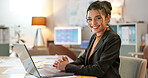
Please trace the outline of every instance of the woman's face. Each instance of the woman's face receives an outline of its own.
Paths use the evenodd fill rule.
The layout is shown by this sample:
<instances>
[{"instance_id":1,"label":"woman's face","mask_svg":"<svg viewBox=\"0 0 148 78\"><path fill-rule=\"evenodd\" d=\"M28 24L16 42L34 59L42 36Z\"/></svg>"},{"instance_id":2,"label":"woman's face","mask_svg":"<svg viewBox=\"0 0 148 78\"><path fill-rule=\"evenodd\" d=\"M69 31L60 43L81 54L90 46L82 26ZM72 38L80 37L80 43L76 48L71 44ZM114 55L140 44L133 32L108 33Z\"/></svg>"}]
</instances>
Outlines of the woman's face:
<instances>
[{"instance_id":1,"label":"woman's face","mask_svg":"<svg viewBox=\"0 0 148 78\"><path fill-rule=\"evenodd\" d=\"M93 33L98 33L96 34L104 33L104 31L110 18L110 17L107 16L105 19L105 16L101 10L92 10L94 9L88 11L87 20L89 26Z\"/></svg>"}]
</instances>

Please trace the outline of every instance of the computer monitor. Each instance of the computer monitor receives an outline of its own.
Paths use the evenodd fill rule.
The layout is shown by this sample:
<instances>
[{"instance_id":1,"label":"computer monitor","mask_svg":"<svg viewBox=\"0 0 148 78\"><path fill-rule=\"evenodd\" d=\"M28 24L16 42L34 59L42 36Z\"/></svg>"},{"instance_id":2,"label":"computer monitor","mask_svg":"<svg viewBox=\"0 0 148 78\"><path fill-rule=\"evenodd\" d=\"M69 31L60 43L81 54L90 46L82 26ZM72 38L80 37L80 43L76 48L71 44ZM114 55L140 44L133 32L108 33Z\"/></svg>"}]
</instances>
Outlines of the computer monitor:
<instances>
[{"instance_id":1,"label":"computer monitor","mask_svg":"<svg viewBox=\"0 0 148 78\"><path fill-rule=\"evenodd\" d=\"M81 27L55 27L54 30L54 42L55 44L66 45L80 45L81 43Z\"/></svg>"}]
</instances>

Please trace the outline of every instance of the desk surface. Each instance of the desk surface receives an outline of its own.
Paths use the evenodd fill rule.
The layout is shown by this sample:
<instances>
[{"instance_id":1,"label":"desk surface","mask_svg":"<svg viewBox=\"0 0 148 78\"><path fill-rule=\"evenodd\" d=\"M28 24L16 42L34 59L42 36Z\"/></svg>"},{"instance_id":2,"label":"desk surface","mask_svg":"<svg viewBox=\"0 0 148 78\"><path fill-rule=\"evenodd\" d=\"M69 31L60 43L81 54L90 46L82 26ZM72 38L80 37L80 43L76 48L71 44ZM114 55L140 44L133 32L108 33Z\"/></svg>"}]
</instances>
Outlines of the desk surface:
<instances>
[{"instance_id":1,"label":"desk surface","mask_svg":"<svg viewBox=\"0 0 148 78\"><path fill-rule=\"evenodd\" d=\"M26 73L19 59L20 58L10 57L5 57L1 56L0 59L0 78L37 78L35 76L27 74ZM57 77L54 78L66 78L64 77L69 78L95 78L97 77L88 76L84 76L77 75L73 76ZM34 60L35 58L35 62L36 61L38 57L41 59L43 59L43 57L48 57L48 59L52 59L51 58L53 59L53 56L34 56L33 59Z\"/></svg>"},{"instance_id":2,"label":"desk surface","mask_svg":"<svg viewBox=\"0 0 148 78\"><path fill-rule=\"evenodd\" d=\"M136 57L143 56L144 56L144 53L142 52L128 52L128 54L129 54Z\"/></svg>"},{"instance_id":3,"label":"desk surface","mask_svg":"<svg viewBox=\"0 0 148 78\"><path fill-rule=\"evenodd\" d=\"M143 57L144 53L142 52L130 52L127 54L136 55L142 55Z\"/></svg>"}]
</instances>

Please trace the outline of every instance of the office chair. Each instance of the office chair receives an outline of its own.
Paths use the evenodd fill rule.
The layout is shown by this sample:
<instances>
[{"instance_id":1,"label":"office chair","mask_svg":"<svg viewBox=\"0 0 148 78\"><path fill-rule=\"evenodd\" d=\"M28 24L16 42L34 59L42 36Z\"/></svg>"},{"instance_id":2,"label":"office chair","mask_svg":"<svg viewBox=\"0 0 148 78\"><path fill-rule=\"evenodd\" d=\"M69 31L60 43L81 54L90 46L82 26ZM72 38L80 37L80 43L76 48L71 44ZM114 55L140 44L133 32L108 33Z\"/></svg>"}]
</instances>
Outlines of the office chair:
<instances>
[{"instance_id":1,"label":"office chair","mask_svg":"<svg viewBox=\"0 0 148 78\"><path fill-rule=\"evenodd\" d=\"M144 58L147 59L147 62L148 60L148 46L146 46L143 51L144 54ZM147 69L146 78L148 77L148 62L147 63Z\"/></svg>"},{"instance_id":2,"label":"office chair","mask_svg":"<svg viewBox=\"0 0 148 78\"><path fill-rule=\"evenodd\" d=\"M143 51L144 55L144 58L147 59L148 62L148 45L147 47L145 47ZM147 64L147 69L148 67L148 63Z\"/></svg>"},{"instance_id":3,"label":"office chair","mask_svg":"<svg viewBox=\"0 0 148 78\"><path fill-rule=\"evenodd\" d=\"M55 45L54 43L50 43L49 46L49 54L52 55L58 54L59 55L66 55L71 58L71 59L76 60L76 58L77 58L75 54L67 48L61 45Z\"/></svg>"},{"instance_id":4,"label":"office chair","mask_svg":"<svg viewBox=\"0 0 148 78\"><path fill-rule=\"evenodd\" d=\"M49 53L48 49L44 48L35 48L31 49L28 49L29 52L31 56L35 56L44 55L49 55Z\"/></svg>"},{"instance_id":5,"label":"office chair","mask_svg":"<svg viewBox=\"0 0 148 78\"><path fill-rule=\"evenodd\" d=\"M136 58L134 57L120 56L120 63L119 72L121 76L121 78L145 78L146 73L146 69L147 63L146 59Z\"/></svg>"}]
</instances>

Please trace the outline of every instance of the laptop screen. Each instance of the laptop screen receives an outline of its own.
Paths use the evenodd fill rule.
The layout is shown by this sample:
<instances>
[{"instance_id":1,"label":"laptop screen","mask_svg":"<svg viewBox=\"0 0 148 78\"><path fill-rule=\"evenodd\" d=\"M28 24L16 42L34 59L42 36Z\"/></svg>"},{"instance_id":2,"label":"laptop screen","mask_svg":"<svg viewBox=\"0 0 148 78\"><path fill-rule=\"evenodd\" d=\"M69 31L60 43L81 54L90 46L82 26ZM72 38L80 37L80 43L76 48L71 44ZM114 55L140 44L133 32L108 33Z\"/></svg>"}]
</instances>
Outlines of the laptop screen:
<instances>
[{"instance_id":1,"label":"laptop screen","mask_svg":"<svg viewBox=\"0 0 148 78\"><path fill-rule=\"evenodd\" d=\"M87 40L83 40L81 46L79 47L84 49L87 48L87 47L89 43L89 41Z\"/></svg>"},{"instance_id":2,"label":"laptop screen","mask_svg":"<svg viewBox=\"0 0 148 78\"><path fill-rule=\"evenodd\" d=\"M30 55L28 52L28 50L26 46L24 45L26 44L13 44L14 48L14 50L18 55L26 71L31 74L35 76L40 77L39 72L37 70L37 68L36 68Z\"/></svg>"}]
</instances>

